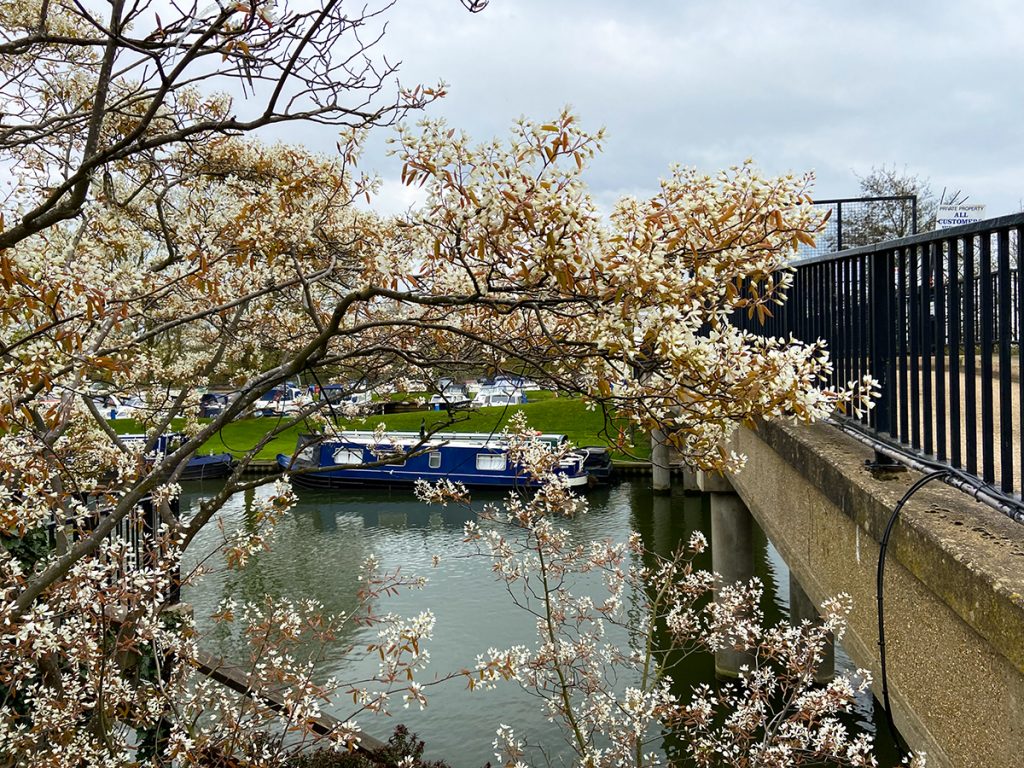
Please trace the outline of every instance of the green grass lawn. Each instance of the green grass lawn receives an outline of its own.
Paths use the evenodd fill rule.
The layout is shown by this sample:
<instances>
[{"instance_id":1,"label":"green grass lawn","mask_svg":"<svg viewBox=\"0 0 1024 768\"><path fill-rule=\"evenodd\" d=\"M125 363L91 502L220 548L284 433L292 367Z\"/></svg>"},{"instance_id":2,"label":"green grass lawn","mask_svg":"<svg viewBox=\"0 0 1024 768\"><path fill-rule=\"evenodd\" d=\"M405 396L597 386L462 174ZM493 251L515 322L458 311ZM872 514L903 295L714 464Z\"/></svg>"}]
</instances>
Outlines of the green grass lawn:
<instances>
[{"instance_id":1,"label":"green grass lawn","mask_svg":"<svg viewBox=\"0 0 1024 768\"><path fill-rule=\"evenodd\" d=\"M219 453L228 452L240 457L253 447L278 421L277 417L243 418L228 424L218 433L209 439L200 451L206 453ZM288 428L268 443L257 455L257 459L274 459L280 453L291 453L295 448L299 434L310 431L302 425Z\"/></svg>"},{"instance_id":2,"label":"green grass lawn","mask_svg":"<svg viewBox=\"0 0 1024 768\"><path fill-rule=\"evenodd\" d=\"M459 421L444 430L456 432L499 432L516 409L525 412L531 426L541 432L565 434L576 445L607 445L611 441L600 433L604 426L602 414L598 411L588 411L581 400L550 397L518 406L484 408L458 414ZM204 445L203 452L230 452L238 456L250 449L273 425L275 419L268 418L238 420L227 425ZM378 416L345 422L346 429L372 429L383 422L389 431L418 432L422 423L428 429L444 424L446 413L433 411L419 411ZM279 435L257 454L259 459L274 459L278 453L289 453L294 449L298 434L306 430L300 427L293 427ZM633 452L643 458L649 456L649 440L644 435ZM619 454L617 458L628 458Z\"/></svg>"},{"instance_id":3,"label":"green grass lawn","mask_svg":"<svg viewBox=\"0 0 1024 768\"><path fill-rule=\"evenodd\" d=\"M531 427L545 433L565 434L576 445L608 445L612 441L601 432L605 427L603 415L599 410L588 411L580 399L558 397L550 391L528 392L529 402L523 405L491 407L457 413L458 422L443 429L454 432L500 432L514 412L521 410L526 414ZM201 453L216 453L229 452L239 457L247 452L275 425L276 417L240 419L229 424L204 444ZM447 420L444 411L416 411L368 417L362 420L342 421L345 428L372 430L381 422L392 432L419 432L422 423L428 430L440 426ZM274 459L278 453L290 453L294 448L299 434L308 431L303 425L286 429L258 453L257 459ZM636 445L632 451L634 457L619 453L614 454L618 459L648 458L650 454L649 436L637 435ZM109 422L119 434L139 433L143 431L138 423L129 418ZM180 428L180 424L173 424L172 428Z\"/></svg>"},{"instance_id":4,"label":"green grass lawn","mask_svg":"<svg viewBox=\"0 0 1024 768\"><path fill-rule=\"evenodd\" d=\"M392 393L388 396L390 400L395 402L412 401L421 398L425 400L430 398L431 392L421 391L416 392L398 392Z\"/></svg>"}]
</instances>

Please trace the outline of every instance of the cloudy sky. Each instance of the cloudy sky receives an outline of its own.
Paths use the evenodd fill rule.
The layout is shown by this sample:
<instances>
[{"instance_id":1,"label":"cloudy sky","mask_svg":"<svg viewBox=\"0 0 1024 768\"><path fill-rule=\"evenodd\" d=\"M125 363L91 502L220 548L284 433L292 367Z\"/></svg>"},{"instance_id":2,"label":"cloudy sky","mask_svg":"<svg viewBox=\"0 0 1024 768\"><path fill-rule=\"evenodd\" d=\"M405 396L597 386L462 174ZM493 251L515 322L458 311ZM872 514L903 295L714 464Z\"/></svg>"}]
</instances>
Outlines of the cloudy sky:
<instances>
[{"instance_id":1,"label":"cloudy sky","mask_svg":"<svg viewBox=\"0 0 1024 768\"><path fill-rule=\"evenodd\" d=\"M752 156L766 173L815 170L818 198L856 195L858 175L886 163L928 179L934 191L960 189L993 216L1020 211L1024 197L1024 44L1024 4L1018 0L959 2L856 2L720 0L651 1L575 0L492 0L484 12L470 15L457 0L401 0L392 12L382 50L401 62L402 82L446 80L451 94L428 111L482 139L503 134L520 114L545 121L569 103L589 127L607 127L605 151L594 163L588 178L596 198L605 209L620 194L648 194L674 161L712 172ZM366 159L388 179L379 204L386 209L402 208L412 198L397 182L397 168L382 158L379 144L373 144Z\"/></svg>"}]
</instances>

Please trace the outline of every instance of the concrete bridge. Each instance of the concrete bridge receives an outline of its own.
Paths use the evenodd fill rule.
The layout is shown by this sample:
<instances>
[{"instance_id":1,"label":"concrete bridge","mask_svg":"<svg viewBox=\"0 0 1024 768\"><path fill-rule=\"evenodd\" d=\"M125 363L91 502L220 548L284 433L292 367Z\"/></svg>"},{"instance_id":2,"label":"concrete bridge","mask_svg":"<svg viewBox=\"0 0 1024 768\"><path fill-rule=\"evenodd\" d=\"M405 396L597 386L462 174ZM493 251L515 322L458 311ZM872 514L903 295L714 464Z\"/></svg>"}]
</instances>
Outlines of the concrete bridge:
<instances>
[{"instance_id":1,"label":"concrete bridge","mask_svg":"<svg viewBox=\"0 0 1024 768\"><path fill-rule=\"evenodd\" d=\"M911 747L928 753L929 766L986 767L1024 765L1024 526L952 487L935 482L913 496L898 518L887 552L884 589L888 679L894 722ZM921 475L913 471L874 473L866 466L875 452L831 425L793 425L775 422L737 433L732 448L749 456L747 467L734 477L698 476L700 489L712 493L713 538L721 537L735 548L753 516L785 559L796 581L813 604L844 591L854 598L855 607L843 646L856 664L872 672L876 696L881 698L876 593L876 575L881 537L895 504ZM733 548L723 558L713 541L717 570L742 574L744 553Z\"/></svg>"},{"instance_id":2,"label":"concrete bridge","mask_svg":"<svg viewBox=\"0 0 1024 768\"><path fill-rule=\"evenodd\" d=\"M775 545L798 583L797 598L819 606L824 599L845 591L856 604L843 645L855 663L873 673L876 696L881 694L876 579L882 533L900 499L922 475L914 470L877 472L865 465L887 452L913 467L946 466L981 493L974 496L936 481L913 495L896 521L886 556L884 587L888 684L894 723L912 748L928 752L929 765L986 768L1024 766L1024 523L1024 489L1024 379L1018 374L1024 348L1024 273L1018 261L1024 250L1024 214L798 261L787 304L763 325L738 313L733 322L756 334L826 341L834 364L829 385L839 388L868 371L880 381L881 395L873 412L856 426L873 444L869 445L832 425L763 424L737 432L731 447L749 458L745 470L734 477L700 476L701 489L712 493L712 548L716 570L730 578L744 576L751 515ZM658 433L651 434L655 489L668 481L668 455ZM974 500L980 494L1003 510ZM721 657L722 672L736 661Z\"/></svg>"}]
</instances>

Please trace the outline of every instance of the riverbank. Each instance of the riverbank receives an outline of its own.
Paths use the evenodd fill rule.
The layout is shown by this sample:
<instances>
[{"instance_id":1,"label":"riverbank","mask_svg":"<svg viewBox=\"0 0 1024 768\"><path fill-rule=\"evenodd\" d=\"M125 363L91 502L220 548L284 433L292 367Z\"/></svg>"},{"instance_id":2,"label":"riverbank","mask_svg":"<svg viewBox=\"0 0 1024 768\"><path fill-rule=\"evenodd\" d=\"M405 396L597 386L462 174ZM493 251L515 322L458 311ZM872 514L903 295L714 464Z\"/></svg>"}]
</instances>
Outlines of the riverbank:
<instances>
[{"instance_id":1,"label":"riverbank","mask_svg":"<svg viewBox=\"0 0 1024 768\"><path fill-rule=\"evenodd\" d=\"M576 445L593 445L612 446L618 437L618 425L608 422L600 410L588 410L583 400L568 398L551 398L514 406L490 407L455 413L456 422L449 425L447 411L419 411L371 416L364 419L339 420L339 424L347 429L374 429L381 423L391 432L418 432L421 427L430 430L441 427L449 432L500 432L517 410L525 413L531 427L545 433L565 434ZM220 432L205 443L201 451L205 453L229 452L236 456L243 456L272 428L278 419L265 417L241 419L226 425ZM256 456L257 461L273 461L278 453L292 453L299 434L310 430L301 424L285 430L266 445ZM633 447L613 451L613 459L624 462L646 462L650 455L649 436L637 433Z\"/></svg>"}]
</instances>

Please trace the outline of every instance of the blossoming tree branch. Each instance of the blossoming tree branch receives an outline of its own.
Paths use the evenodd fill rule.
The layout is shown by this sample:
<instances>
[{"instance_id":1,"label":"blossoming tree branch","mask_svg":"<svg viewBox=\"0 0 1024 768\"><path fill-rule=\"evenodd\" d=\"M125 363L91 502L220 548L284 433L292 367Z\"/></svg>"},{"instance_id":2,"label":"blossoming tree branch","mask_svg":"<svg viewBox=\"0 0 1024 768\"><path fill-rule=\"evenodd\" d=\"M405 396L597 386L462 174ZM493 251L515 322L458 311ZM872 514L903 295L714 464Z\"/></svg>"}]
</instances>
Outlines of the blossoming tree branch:
<instances>
[{"instance_id":1,"label":"blossoming tree branch","mask_svg":"<svg viewBox=\"0 0 1024 768\"><path fill-rule=\"evenodd\" d=\"M301 375L366 377L391 385L469 363L513 366L556 389L578 395L638 429L663 428L687 461L704 469L737 468L743 461L722 448L733 428L756 417L820 418L869 394L870 380L836 392L819 388L830 362L822 345L752 337L729 323L735 311L765 318L784 301L795 247L811 241L821 222L809 204L809 176L762 177L748 162L711 177L683 167L670 169L652 199L624 199L605 217L594 207L583 178L603 139L567 110L548 122L520 121L505 140L479 144L438 120L412 123L408 115L443 94L443 88L390 86L395 71L374 48L391 2L359 7L354 15L340 0L274 8L272 3L216 3L203 12L147 3L4 0L0 5L0 67L3 71L0 161L14 181L3 193L0 235L0 475L0 753L43 756L54 765L127 761L153 742L181 762L201 764L216 749L253 747L237 733L267 722L228 714L240 705L192 683L198 641L188 620L165 615L180 556L234 492L276 482L255 534L225 536L230 562L240 565L293 500L282 477L247 478L245 468L271 439L297 423L323 431L337 428L321 401L269 425L218 492L185 521L168 513L182 470L195 451L272 387ZM359 169L360 148L367 131L393 123L405 183L424 188L427 202L401 217L381 217L355 201L373 198L379 182ZM116 534L148 498L164 511L156 558L123 579L126 544ZM425 619L383 628L387 658L379 683L392 688L418 668L419 643L431 624ZM147 396L139 418L149 445L126 445L92 399L97 382L116 393ZM271 682L297 690L285 728L302 731L324 690L312 684L309 670L280 651ZM264 143L252 131L280 122L337 126L337 152L320 155L297 145ZM219 416L200 420L196 387L229 381L241 392ZM301 605L286 620L282 643L306 631L326 637L326 627ZM191 438L152 461L145 458L173 424ZM387 709L375 693L353 689L354 712ZM144 650L167 669L144 674L124 658ZM371 570L366 601L392 588L391 576Z\"/></svg>"},{"instance_id":2,"label":"blossoming tree branch","mask_svg":"<svg viewBox=\"0 0 1024 768\"><path fill-rule=\"evenodd\" d=\"M469 552L488 561L493 578L504 584L512 601L536 626L536 642L480 652L473 667L464 670L470 690L489 689L509 680L530 693L550 720L558 724L578 766L655 766L664 763L666 733L678 746L672 758L705 768L716 766L778 768L801 765L875 766L870 735L847 730L840 717L871 684L868 672L838 675L822 687L813 683L827 643L842 638L852 604L846 595L824 603L822 624L765 626L760 581L724 585L715 574L695 568L693 560L708 545L700 531L665 554L649 551L636 531L625 542L579 540L566 520L587 513L587 505L555 471L560 453L536 440L520 412L506 431L511 456L534 478L545 480L540 491L525 498L512 494L501 504L487 503L463 530ZM681 659L696 652L713 653L728 647L745 651L751 658L736 680L715 687L701 682L686 692L678 671ZM528 765L547 745L532 743L520 731L503 722L493 743L496 757L507 766ZM420 498L429 503L467 503L466 488L444 481L416 487ZM599 575L604 589L594 589L594 575Z\"/></svg>"}]
</instances>

